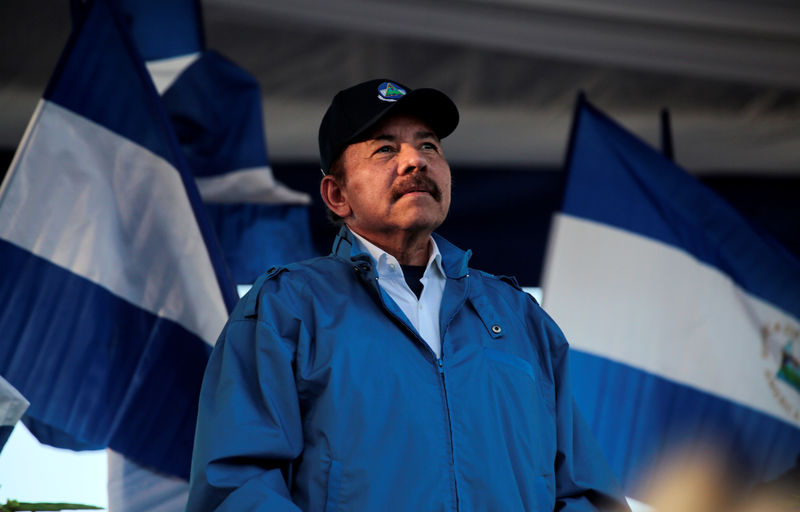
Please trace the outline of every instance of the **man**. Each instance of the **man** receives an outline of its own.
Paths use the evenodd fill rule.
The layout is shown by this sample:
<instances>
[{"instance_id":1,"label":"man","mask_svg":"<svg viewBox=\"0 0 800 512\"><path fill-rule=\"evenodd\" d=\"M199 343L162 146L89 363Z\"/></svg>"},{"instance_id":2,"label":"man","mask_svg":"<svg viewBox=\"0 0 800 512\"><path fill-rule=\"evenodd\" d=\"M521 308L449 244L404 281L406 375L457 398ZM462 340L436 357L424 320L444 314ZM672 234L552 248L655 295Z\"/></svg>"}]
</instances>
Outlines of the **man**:
<instances>
[{"instance_id":1,"label":"man","mask_svg":"<svg viewBox=\"0 0 800 512\"><path fill-rule=\"evenodd\" d=\"M413 90L390 80L372 80L338 92L323 119L319 134L322 171L321 194L332 215L344 224L329 256L269 270L235 309L215 348L206 373L201 397L188 510L341 511L499 511L590 510L624 507L620 491L573 403L567 376L567 344L557 326L511 278L496 277L467 267L469 255L433 233L446 217L450 201L450 170L439 142L456 128L459 113L447 95L432 89Z\"/></svg>"}]
</instances>

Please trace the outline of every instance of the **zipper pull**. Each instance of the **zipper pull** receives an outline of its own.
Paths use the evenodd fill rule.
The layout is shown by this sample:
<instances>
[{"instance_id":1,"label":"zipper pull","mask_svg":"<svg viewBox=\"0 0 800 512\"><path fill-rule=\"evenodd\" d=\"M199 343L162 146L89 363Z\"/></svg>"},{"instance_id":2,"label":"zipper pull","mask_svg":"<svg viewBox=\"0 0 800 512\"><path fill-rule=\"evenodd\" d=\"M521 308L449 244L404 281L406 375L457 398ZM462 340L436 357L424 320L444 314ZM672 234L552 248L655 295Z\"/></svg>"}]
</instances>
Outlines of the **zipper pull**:
<instances>
[{"instance_id":1,"label":"zipper pull","mask_svg":"<svg viewBox=\"0 0 800 512\"><path fill-rule=\"evenodd\" d=\"M437 359L437 364L439 373L442 374L444 373L443 368L443 363L442 359Z\"/></svg>"}]
</instances>

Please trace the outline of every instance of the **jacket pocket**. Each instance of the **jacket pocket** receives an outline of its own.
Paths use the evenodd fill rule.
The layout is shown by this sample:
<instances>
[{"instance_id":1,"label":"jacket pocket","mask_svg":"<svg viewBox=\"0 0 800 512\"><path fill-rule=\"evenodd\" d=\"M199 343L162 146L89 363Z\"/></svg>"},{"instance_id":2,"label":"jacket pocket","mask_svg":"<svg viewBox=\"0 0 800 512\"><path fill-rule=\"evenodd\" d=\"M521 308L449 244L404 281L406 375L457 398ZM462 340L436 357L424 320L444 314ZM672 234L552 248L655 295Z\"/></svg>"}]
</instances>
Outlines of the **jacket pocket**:
<instances>
[{"instance_id":1,"label":"jacket pocket","mask_svg":"<svg viewBox=\"0 0 800 512\"><path fill-rule=\"evenodd\" d=\"M487 358L500 362L513 367L525 373L536 383L536 379L532 365L527 361L519 357L500 350L489 348L484 349Z\"/></svg>"},{"instance_id":2,"label":"jacket pocket","mask_svg":"<svg viewBox=\"0 0 800 512\"><path fill-rule=\"evenodd\" d=\"M342 470L340 462L336 460L331 460L328 476L328 482L326 502L324 512L336 512L338 508L340 486L341 482Z\"/></svg>"},{"instance_id":3,"label":"jacket pocket","mask_svg":"<svg viewBox=\"0 0 800 512\"><path fill-rule=\"evenodd\" d=\"M507 453L517 475L526 475L519 491L522 496L526 496L526 504L538 501L529 495L533 483L537 486L546 485L544 480L534 482L529 479L537 475L545 475L552 470L557 451L556 414L541 383L543 379L534 364L512 353L485 347L486 381L482 386L486 393L485 399L491 406L492 414L485 420L493 422L495 430L502 433L498 438L496 449ZM527 510L549 510L546 508L531 507Z\"/></svg>"}]
</instances>

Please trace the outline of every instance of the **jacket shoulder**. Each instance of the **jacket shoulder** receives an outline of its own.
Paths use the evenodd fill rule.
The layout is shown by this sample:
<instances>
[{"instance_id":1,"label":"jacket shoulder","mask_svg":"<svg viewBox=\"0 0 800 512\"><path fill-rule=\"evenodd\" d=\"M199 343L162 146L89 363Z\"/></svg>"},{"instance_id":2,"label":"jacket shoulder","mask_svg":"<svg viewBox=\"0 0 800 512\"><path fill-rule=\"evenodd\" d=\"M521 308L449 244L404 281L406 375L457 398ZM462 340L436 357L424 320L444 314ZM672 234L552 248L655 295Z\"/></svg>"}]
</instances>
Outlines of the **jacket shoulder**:
<instances>
[{"instance_id":1,"label":"jacket shoulder","mask_svg":"<svg viewBox=\"0 0 800 512\"><path fill-rule=\"evenodd\" d=\"M343 263L332 256L325 256L271 267L257 278L250 289L240 300L241 313L244 318L257 318L260 299L263 293L278 294L285 294L295 287L290 284L296 282L304 283L313 278L314 275L325 274L332 267Z\"/></svg>"},{"instance_id":2,"label":"jacket shoulder","mask_svg":"<svg viewBox=\"0 0 800 512\"><path fill-rule=\"evenodd\" d=\"M497 275L481 270L473 269L472 272L489 282L497 283L502 290L503 285L507 286L518 292L522 293L538 304L535 298L525 291L520 285L515 276L507 275Z\"/></svg>"}]
</instances>

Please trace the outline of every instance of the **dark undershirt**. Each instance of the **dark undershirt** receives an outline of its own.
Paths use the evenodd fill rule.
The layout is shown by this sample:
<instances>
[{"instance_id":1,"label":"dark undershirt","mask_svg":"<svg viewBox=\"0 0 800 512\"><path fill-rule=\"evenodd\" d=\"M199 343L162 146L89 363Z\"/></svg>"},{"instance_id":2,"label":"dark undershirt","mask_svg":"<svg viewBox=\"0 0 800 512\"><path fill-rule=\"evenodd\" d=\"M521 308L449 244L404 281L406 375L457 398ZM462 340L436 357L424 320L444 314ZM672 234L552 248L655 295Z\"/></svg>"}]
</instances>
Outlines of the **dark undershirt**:
<instances>
[{"instance_id":1,"label":"dark undershirt","mask_svg":"<svg viewBox=\"0 0 800 512\"><path fill-rule=\"evenodd\" d=\"M423 276L427 265L416 266L418 265L401 265L405 281L409 287L419 300L423 287L423 285L420 280Z\"/></svg>"}]
</instances>

